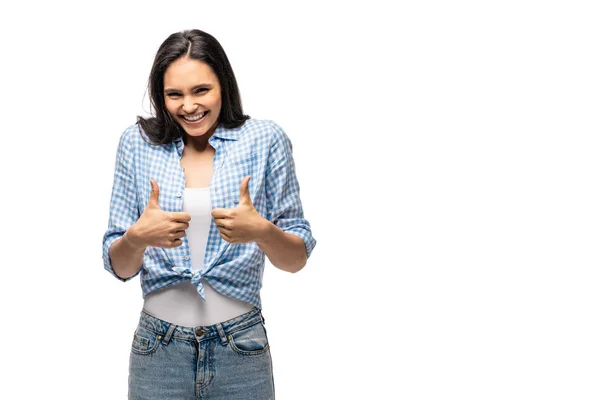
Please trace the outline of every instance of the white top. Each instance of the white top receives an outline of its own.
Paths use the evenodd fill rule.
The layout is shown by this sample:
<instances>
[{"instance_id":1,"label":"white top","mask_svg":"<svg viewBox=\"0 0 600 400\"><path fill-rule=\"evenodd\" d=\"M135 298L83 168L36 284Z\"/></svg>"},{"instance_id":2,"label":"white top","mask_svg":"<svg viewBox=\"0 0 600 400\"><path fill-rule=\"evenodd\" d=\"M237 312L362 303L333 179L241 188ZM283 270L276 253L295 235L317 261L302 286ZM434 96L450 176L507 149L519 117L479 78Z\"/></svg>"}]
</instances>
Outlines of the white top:
<instances>
[{"instance_id":1,"label":"white top","mask_svg":"<svg viewBox=\"0 0 600 400\"><path fill-rule=\"evenodd\" d=\"M201 298L193 284L187 280L179 284L149 293L144 300L144 310L157 318L182 326L191 327L212 325L235 317L253 309L252 305L226 296L216 291L205 280L201 280L205 290L206 302ZM203 266L210 225L212 221L210 195L209 187L201 188L189 188L184 189L183 212L189 213L191 217L186 234L190 248L191 266L192 270L200 270Z\"/></svg>"}]
</instances>

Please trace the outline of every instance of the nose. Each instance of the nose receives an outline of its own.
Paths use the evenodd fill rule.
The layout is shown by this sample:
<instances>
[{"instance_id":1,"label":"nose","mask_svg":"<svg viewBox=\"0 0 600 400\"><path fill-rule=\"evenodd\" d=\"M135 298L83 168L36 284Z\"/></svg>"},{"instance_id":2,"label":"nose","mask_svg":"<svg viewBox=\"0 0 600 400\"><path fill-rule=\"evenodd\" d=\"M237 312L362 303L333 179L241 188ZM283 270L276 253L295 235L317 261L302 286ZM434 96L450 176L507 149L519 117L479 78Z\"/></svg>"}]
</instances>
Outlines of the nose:
<instances>
[{"instance_id":1,"label":"nose","mask_svg":"<svg viewBox=\"0 0 600 400\"><path fill-rule=\"evenodd\" d=\"M195 104L192 98L186 96L183 101L182 108L185 113L193 113L197 108L197 104Z\"/></svg>"}]
</instances>

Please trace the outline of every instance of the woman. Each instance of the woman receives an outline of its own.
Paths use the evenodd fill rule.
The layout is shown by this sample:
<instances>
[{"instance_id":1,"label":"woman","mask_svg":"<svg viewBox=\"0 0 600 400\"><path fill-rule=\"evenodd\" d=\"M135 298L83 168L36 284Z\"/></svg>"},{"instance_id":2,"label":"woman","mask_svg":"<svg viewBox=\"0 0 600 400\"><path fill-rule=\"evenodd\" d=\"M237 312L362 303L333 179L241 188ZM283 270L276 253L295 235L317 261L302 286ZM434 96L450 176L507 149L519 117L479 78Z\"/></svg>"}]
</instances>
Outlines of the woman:
<instances>
[{"instance_id":1,"label":"woman","mask_svg":"<svg viewBox=\"0 0 600 400\"><path fill-rule=\"evenodd\" d=\"M261 310L260 291L266 254L273 266L294 273L303 268L316 244L308 221L304 218L290 140L281 128L271 121L254 120L243 113L236 79L225 52L214 37L197 29L171 34L158 49L149 78L149 90L154 116L146 119L141 117L121 135L117 152L108 228L103 238L104 268L124 283L140 273L144 304L132 342L129 371L129 399L273 399L274 391L270 350Z\"/></svg>"}]
</instances>

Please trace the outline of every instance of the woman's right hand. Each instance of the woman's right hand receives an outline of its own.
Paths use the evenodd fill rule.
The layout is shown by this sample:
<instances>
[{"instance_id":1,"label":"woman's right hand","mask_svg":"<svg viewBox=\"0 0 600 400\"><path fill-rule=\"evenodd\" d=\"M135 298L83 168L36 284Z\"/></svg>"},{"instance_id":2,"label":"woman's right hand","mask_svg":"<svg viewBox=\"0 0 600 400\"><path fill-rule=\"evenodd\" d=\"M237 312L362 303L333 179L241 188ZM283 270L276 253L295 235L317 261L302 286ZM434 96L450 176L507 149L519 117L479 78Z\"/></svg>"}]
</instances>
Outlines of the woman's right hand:
<instances>
[{"instance_id":1,"label":"woman's right hand","mask_svg":"<svg viewBox=\"0 0 600 400\"><path fill-rule=\"evenodd\" d=\"M159 185L153 180L149 180L152 186L152 190L149 201L143 213L135 224L134 223L126 233L126 239L134 245L141 248L148 246L168 248L172 248L180 246L182 242L181 238L185 235L185 231L189 226L189 222L191 219L190 213L180 212L166 212L162 210L159 205Z\"/></svg>"}]
</instances>

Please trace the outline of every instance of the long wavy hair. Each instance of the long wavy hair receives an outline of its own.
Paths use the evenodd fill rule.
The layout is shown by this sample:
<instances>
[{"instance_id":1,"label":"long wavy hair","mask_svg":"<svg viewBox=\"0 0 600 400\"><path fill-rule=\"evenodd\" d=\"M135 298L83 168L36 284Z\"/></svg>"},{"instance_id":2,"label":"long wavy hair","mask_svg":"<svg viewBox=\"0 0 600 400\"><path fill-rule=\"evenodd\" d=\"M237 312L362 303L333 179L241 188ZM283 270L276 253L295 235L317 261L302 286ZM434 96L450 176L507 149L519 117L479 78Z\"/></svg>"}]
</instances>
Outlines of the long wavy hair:
<instances>
[{"instance_id":1,"label":"long wavy hair","mask_svg":"<svg viewBox=\"0 0 600 400\"><path fill-rule=\"evenodd\" d=\"M221 89L222 105L217 122L226 128L235 128L241 126L250 116L243 114L241 99L236 79L229 61L224 50L218 41L211 35L200 30L194 29L171 34L161 45L158 50L153 63L148 82L148 90L154 117L147 118L137 116L137 122L155 145L168 144L183 136L185 131L170 115L165 105L164 90L164 75L166 70L172 62L182 57L187 57L201 61L209 65L217 76Z\"/></svg>"}]
</instances>

